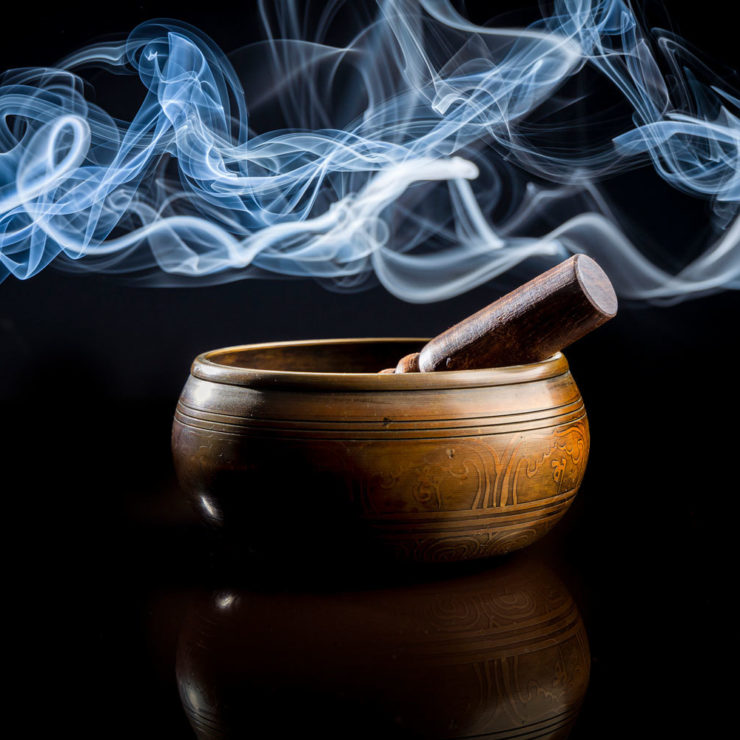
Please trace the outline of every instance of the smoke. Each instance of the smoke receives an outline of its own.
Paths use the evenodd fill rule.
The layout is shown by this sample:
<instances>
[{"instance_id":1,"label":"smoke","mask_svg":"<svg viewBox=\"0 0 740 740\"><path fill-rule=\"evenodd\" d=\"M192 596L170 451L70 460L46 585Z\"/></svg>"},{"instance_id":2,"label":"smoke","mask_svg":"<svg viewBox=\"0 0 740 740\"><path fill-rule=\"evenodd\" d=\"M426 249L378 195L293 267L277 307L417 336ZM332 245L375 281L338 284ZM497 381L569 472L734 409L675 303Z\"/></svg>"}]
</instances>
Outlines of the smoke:
<instances>
[{"instance_id":1,"label":"smoke","mask_svg":"<svg viewBox=\"0 0 740 740\"><path fill-rule=\"evenodd\" d=\"M740 286L740 120L740 103L671 33L644 31L626 0L555 0L551 13L525 29L477 27L444 0L379 0L372 8L330 0L310 23L297 2L259 3L265 39L228 57L199 30L177 21L155 20L138 26L125 41L94 44L62 60L57 67L10 70L0 85L0 277L30 278L51 263L63 269L127 274L157 285L213 283L263 276L314 277L335 290L356 290L378 281L391 293L414 302L434 301L462 293L535 256L554 262L574 252L586 252L603 264L621 296L663 302ZM622 231L600 184L607 178L647 162L672 187L710 201L716 239L675 275L662 269ZM93 102L81 74L89 67L106 69L114 86L122 75L136 75L146 94L132 119L118 119ZM613 120L599 90L572 84L595 73L630 113Z\"/></svg>"}]
</instances>

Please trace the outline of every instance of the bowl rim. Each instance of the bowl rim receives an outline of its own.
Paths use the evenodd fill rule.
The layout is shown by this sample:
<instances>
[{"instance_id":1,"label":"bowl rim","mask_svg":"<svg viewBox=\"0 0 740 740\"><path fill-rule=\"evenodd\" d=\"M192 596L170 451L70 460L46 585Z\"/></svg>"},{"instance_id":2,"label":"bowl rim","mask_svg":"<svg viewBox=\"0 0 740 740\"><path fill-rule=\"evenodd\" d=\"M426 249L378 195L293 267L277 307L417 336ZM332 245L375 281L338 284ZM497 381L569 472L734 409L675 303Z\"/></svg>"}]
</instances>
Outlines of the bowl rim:
<instances>
[{"instance_id":1,"label":"bowl rim","mask_svg":"<svg viewBox=\"0 0 740 740\"><path fill-rule=\"evenodd\" d=\"M191 376L202 380L228 385L259 389L312 389L330 391L416 391L523 384L557 377L568 372L569 367L565 356L560 352L541 362L493 368L468 370L436 371L432 373L389 374L369 373L312 372L285 370L272 370L233 366L220 363L215 359L220 355L254 349L268 349L295 346L358 344L385 342L409 343L413 342L426 343L429 339L414 337L373 337L367 338L315 339L245 344L213 349L197 355L191 366Z\"/></svg>"}]
</instances>

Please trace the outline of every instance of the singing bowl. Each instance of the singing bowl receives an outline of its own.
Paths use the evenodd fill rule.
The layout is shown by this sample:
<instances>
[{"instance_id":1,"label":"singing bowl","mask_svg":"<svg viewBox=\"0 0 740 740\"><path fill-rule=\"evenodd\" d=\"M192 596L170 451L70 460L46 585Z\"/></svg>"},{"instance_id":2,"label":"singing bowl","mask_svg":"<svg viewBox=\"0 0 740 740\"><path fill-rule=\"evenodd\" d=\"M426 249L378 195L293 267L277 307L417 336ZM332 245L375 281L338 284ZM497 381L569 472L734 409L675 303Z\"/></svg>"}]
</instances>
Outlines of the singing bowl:
<instances>
[{"instance_id":1,"label":"singing bowl","mask_svg":"<svg viewBox=\"0 0 740 740\"><path fill-rule=\"evenodd\" d=\"M250 549L268 554L322 552L330 556L348 556L350 551L375 552L408 561L457 561L502 554L531 544L551 529L572 503L583 477L589 450L589 431L583 401L562 353L538 363L490 369L392 375L376 373L424 345L424 339L346 339L286 342L240 346L206 352L195 359L175 413L172 442L177 477L207 521L229 530Z\"/></svg>"}]
</instances>

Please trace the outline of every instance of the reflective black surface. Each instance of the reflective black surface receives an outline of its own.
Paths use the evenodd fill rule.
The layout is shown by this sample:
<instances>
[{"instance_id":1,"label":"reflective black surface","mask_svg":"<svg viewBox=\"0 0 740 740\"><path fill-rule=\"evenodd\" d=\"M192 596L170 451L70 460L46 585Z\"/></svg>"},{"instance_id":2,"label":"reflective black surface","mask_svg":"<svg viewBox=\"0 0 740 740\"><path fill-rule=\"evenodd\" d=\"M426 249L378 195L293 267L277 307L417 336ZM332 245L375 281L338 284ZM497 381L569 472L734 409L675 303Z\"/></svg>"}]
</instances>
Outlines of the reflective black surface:
<instances>
[{"instance_id":1,"label":"reflective black surface","mask_svg":"<svg viewBox=\"0 0 740 740\"><path fill-rule=\"evenodd\" d=\"M525 555L492 565L459 568L442 574L391 575L383 587L340 587L325 581L317 590L314 578L290 584L276 577L235 588L222 588L192 599L178 642L177 679L185 712L199 737L290 737L308 732L329 738L565 737L575 721L587 687L590 659L585 629L571 594L540 558Z\"/></svg>"}]
</instances>

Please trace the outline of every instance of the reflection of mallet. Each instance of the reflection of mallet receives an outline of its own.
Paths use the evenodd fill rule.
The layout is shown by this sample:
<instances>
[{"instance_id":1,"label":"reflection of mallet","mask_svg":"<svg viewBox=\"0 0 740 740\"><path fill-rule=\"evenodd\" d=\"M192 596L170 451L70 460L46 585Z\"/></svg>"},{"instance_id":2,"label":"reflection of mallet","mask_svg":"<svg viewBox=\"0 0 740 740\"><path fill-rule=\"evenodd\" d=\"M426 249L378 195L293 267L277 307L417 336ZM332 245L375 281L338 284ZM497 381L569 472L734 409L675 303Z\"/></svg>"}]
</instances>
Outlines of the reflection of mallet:
<instances>
[{"instance_id":1,"label":"reflection of mallet","mask_svg":"<svg viewBox=\"0 0 740 740\"><path fill-rule=\"evenodd\" d=\"M538 276L430 340L420 351L403 357L395 368L382 369L383 374L472 369L539 362L546 359L612 318L617 313L617 298L608 277L594 260L579 253Z\"/></svg>"}]
</instances>

